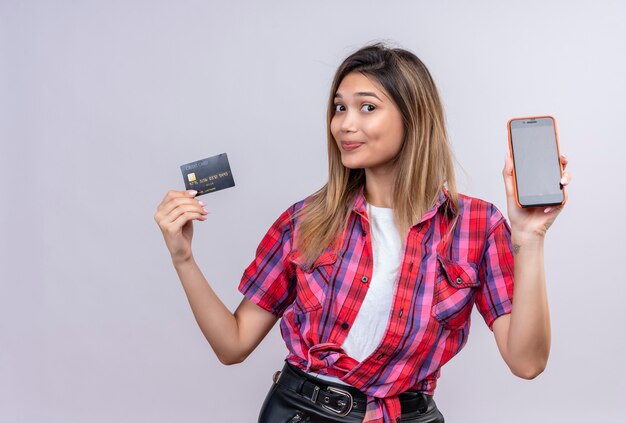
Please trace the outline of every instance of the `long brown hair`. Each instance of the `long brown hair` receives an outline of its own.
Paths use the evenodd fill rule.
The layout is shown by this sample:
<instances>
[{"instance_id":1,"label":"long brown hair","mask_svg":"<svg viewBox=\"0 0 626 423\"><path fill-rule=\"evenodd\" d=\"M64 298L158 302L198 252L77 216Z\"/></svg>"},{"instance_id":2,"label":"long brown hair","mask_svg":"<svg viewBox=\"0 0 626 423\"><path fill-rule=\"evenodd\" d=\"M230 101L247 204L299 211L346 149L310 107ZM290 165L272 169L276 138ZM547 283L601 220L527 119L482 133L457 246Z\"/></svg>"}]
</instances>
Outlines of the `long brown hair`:
<instances>
[{"instance_id":1,"label":"long brown hair","mask_svg":"<svg viewBox=\"0 0 626 423\"><path fill-rule=\"evenodd\" d=\"M309 267L328 245L334 242L346 228L355 196L365 183L365 169L349 169L342 164L341 153L331 132L331 121L335 113L334 97L343 78L351 72L358 72L377 80L401 112L404 128L404 138L400 152L392 161L397 169L392 196L392 204L396 226L400 232L403 248L408 228L419 222L424 213L434 206L445 185L448 191L452 207L446 202L447 212L458 219L458 200L452 153L447 136L444 112L436 86L427 68L415 54L402 48L392 48L379 41L358 49L347 57L337 69L330 90L327 115L328 181L323 187L307 198L304 205L294 217L301 217L296 248L301 252L303 260Z\"/></svg>"}]
</instances>

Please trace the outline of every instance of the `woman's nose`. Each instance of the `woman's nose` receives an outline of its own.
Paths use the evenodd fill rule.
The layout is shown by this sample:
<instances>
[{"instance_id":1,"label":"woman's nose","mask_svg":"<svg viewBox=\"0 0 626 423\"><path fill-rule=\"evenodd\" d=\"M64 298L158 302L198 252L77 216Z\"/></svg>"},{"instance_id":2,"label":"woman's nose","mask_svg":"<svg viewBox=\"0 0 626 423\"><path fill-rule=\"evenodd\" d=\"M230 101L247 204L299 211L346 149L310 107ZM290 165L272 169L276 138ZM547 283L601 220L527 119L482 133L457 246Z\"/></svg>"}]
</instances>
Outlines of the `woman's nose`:
<instances>
[{"instance_id":1,"label":"woman's nose","mask_svg":"<svg viewBox=\"0 0 626 423\"><path fill-rule=\"evenodd\" d=\"M357 120L354 116L350 111L347 111L344 115L344 116L341 122L341 130L345 132L353 132L356 130Z\"/></svg>"}]
</instances>

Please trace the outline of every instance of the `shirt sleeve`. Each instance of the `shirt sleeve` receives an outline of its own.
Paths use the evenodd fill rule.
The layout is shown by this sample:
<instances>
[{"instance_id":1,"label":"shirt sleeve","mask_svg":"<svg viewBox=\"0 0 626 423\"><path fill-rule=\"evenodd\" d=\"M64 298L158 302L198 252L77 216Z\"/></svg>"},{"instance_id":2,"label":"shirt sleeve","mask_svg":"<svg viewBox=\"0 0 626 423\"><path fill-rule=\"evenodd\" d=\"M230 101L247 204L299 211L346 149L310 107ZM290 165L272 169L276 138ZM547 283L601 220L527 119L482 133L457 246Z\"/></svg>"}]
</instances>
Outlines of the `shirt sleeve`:
<instances>
[{"instance_id":1,"label":"shirt sleeve","mask_svg":"<svg viewBox=\"0 0 626 423\"><path fill-rule=\"evenodd\" d=\"M512 309L514 282L514 259L512 251L511 234L510 226L500 211L494 207L495 211L491 220L495 221L488 232L483 256L479 268L479 277L482 283L481 287L477 294L476 305L490 330L493 331L492 325L495 319L502 315L510 313Z\"/></svg>"},{"instance_id":2,"label":"shirt sleeve","mask_svg":"<svg viewBox=\"0 0 626 423\"><path fill-rule=\"evenodd\" d=\"M275 315L280 317L295 298L295 282L293 269L290 268L286 258L291 249L292 237L291 207L281 214L271 226L263 237L258 246L254 258L244 271L238 289L242 294L252 302Z\"/></svg>"}]
</instances>

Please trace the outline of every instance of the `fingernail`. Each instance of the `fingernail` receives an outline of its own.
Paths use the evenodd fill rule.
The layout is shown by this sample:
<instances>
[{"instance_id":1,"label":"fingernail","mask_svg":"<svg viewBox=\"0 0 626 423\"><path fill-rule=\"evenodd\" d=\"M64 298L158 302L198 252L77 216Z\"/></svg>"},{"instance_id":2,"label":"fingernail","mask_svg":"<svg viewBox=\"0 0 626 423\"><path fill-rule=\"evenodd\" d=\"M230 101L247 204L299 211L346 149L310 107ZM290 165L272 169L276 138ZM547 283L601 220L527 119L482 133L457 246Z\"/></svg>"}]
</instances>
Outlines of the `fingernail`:
<instances>
[{"instance_id":1,"label":"fingernail","mask_svg":"<svg viewBox=\"0 0 626 423\"><path fill-rule=\"evenodd\" d=\"M565 155L561 154L561 157L566 160L567 160L567 157Z\"/></svg>"},{"instance_id":2,"label":"fingernail","mask_svg":"<svg viewBox=\"0 0 626 423\"><path fill-rule=\"evenodd\" d=\"M198 193L197 192L196 190L192 190L188 191L188 194L192 196L194 196Z\"/></svg>"},{"instance_id":3,"label":"fingernail","mask_svg":"<svg viewBox=\"0 0 626 423\"><path fill-rule=\"evenodd\" d=\"M199 203L201 206L205 206L207 204L205 202L201 201L199 201Z\"/></svg>"},{"instance_id":4,"label":"fingernail","mask_svg":"<svg viewBox=\"0 0 626 423\"><path fill-rule=\"evenodd\" d=\"M566 184L567 180L565 176L563 176L560 181L561 184L564 185Z\"/></svg>"},{"instance_id":5,"label":"fingernail","mask_svg":"<svg viewBox=\"0 0 626 423\"><path fill-rule=\"evenodd\" d=\"M552 210L552 207L546 207L548 208L544 209L544 213L547 213Z\"/></svg>"}]
</instances>

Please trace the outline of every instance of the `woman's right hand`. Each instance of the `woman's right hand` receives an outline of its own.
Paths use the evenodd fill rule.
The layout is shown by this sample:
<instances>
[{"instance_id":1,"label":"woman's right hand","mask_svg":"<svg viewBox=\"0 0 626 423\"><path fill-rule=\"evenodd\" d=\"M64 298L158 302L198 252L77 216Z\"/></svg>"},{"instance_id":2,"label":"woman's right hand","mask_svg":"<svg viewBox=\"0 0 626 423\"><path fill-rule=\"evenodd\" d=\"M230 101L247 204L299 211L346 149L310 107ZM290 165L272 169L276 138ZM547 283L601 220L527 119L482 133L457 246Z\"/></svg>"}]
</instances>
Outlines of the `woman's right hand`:
<instances>
[{"instance_id":1,"label":"woman's right hand","mask_svg":"<svg viewBox=\"0 0 626 423\"><path fill-rule=\"evenodd\" d=\"M191 242L193 234L193 219L205 220L208 213L203 207L207 204L193 197L198 193L195 191L183 191L169 190L158 206L154 218L161 230L167 247L174 263L186 261L192 257L191 246Z\"/></svg>"}]
</instances>

